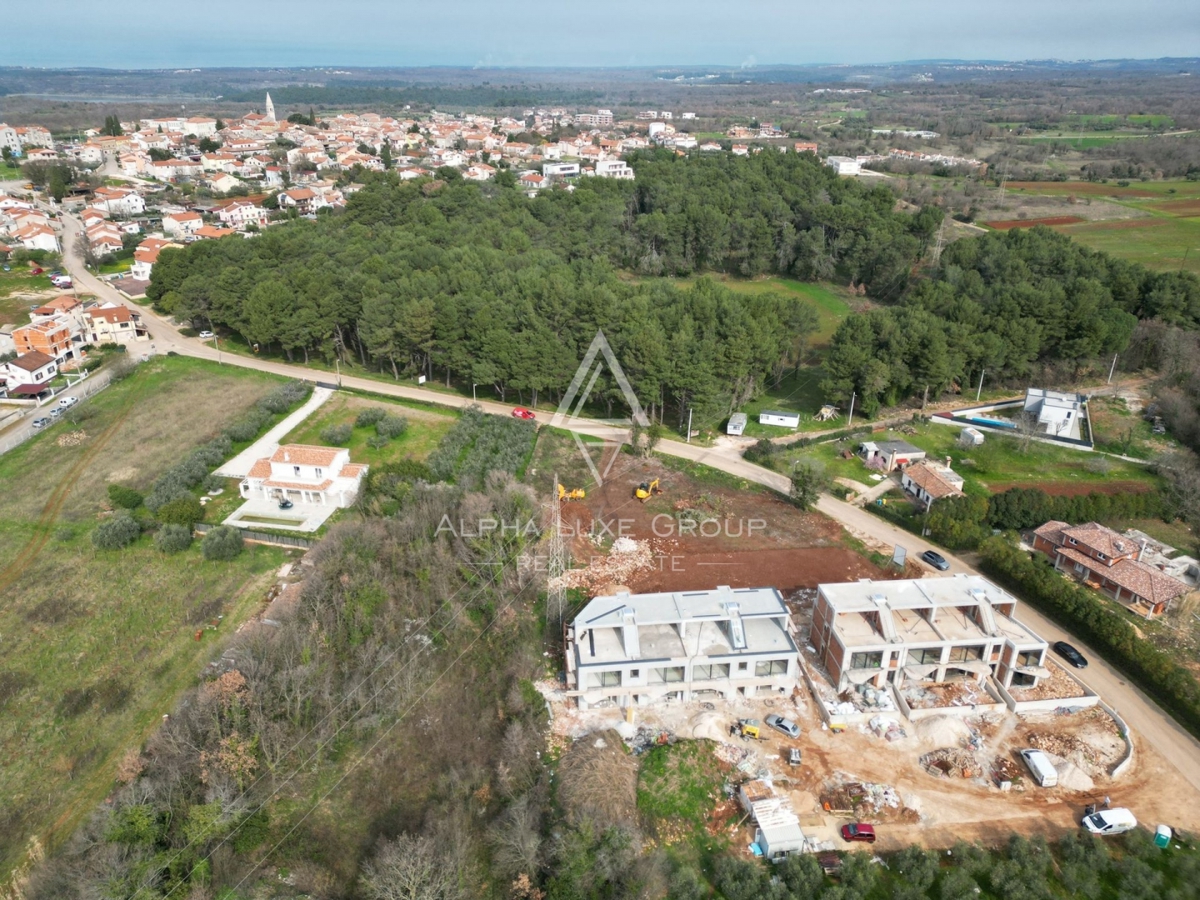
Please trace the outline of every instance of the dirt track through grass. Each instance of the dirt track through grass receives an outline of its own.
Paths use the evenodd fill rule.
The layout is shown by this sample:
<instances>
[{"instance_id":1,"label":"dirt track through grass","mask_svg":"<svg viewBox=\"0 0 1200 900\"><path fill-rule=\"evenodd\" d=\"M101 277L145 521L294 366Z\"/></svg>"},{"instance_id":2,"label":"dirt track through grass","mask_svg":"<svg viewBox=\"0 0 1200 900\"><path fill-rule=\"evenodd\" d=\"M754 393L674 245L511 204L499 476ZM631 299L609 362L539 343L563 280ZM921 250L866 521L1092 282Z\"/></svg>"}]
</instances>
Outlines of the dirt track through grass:
<instances>
[{"instance_id":1,"label":"dirt track through grass","mask_svg":"<svg viewBox=\"0 0 1200 900\"><path fill-rule=\"evenodd\" d=\"M34 525L34 534L10 564L0 571L0 592L8 590L24 572L41 551L50 538L51 528L56 521L71 489L82 473L123 425L133 408L133 402L141 391L137 393L130 391L118 416L92 443L70 468L50 496L39 518Z\"/></svg>"}]
</instances>

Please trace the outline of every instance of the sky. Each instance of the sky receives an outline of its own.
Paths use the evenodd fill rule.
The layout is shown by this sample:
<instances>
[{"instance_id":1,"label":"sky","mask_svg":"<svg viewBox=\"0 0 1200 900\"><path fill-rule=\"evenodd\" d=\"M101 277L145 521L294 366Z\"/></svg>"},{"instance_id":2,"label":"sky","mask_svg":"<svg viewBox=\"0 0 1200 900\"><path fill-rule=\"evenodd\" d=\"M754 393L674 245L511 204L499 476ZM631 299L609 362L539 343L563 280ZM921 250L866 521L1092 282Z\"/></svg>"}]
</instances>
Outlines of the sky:
<instances>
[{"instance_id":1,"label":"sky","mask_svg":"<svg viewBox=\"0 0 1200 900\"><path fill-rule=\"evenodd\" d=\"M55 28L47 30L46 7L24 0L4 4L0 65L127 68L338 65L375 66L618 66L873 63L923 59L1086 59L1194 56L1200 53L1200 0L893 0L507 0L213 0L165 3L160 0L53 0Z\"/></svg>"}]
</instances>

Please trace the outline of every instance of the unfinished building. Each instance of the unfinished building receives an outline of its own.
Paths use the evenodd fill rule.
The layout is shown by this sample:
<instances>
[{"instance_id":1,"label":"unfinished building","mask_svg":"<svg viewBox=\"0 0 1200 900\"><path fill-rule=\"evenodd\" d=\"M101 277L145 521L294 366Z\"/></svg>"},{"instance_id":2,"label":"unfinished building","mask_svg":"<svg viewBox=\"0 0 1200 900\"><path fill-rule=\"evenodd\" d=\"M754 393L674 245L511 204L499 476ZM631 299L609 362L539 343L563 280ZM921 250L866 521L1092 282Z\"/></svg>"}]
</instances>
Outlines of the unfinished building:
<instances>
[{"instance_id":1,"label":"unfinished building","mask_svg":"<svg viewBox=\"0 0 1200 900\"><path fill-rule=\"evenodd\" d=\"M715 590L598 596L590 601L567 628L566 671L568 694L576 698L580 708L615 705L622 707L712 697L731 699L792 690L799 675L798 651L790 630L789 613L779 592L773 588L733 589L723 586Z\"/></svg>"},{"instance_id":2,"label":"unfinished building","mask_svg":"<svg viewBox=\"0 0 1200 900\"><path fill-rule=\"evenodd\" d=\"M900 687L906 680L941 682L951 679L971 679L981 683L990 675L1004 687L1032 687L1049 674L1044 665L1048 644L1015 618L1016 599L979 575L956 574L951 577L889 581L869 581L819 585L810 639L838 691L869 682L882 689L888 682Z\"/></svg>"}]
</instances>

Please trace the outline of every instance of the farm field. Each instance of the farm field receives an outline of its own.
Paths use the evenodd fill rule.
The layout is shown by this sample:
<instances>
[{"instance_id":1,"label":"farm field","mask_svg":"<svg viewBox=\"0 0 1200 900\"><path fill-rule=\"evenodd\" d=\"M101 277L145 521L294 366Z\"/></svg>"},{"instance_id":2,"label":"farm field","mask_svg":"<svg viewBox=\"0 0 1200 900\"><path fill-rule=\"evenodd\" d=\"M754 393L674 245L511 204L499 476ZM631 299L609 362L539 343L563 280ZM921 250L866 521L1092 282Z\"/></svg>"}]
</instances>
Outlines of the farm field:
<instances>
[{"instance_id":1,"label":"farm field","mask_svg":"<svg viewBox=\"0 0 1200 900\"><path fill-rule=\"evenodd\" d=\"M252 613L287 552L275 548L249 547L232 563L204 562L198 544L174 557L158 552L147 534L124 551L96 551L90 533L104 517L108 483L117 482L145 491L160 473L236 418L280 381L273 376L182 358L161 358L138 367L128 378L75 408L73 418L0 458L0 479L22 490L0 493L0 589L5 599L0 616L6 654L0 664L0 740L5 760L0 777L0 875L9 872L24 854L32 836L49 848L59 843L114 787L118 763L131 748L136 749L212 656L214 643Z\"/></svg>"},{"instance_id":2,"label":"farm field","mask_svg":"<svg viewBox=\"0 0 1200 900\"><path fill-rule=\"evenodd\" d=\"M1186 270L1200 275L1200 218L1172 218L1158 216L1131 220L1091 222L1055 228L1090 248L1107 252L1115 256L1137 262L1156 270Z\"/></svg>"},{"instance_id":3,"label":"farm field","mask_svg":"<svg viewBox=\"0 0 1200 900\"><path fill-rule=\"evenodd\" d=\"M350 440L338 445L349 447L352 462L377 465L406 458L423 461L457 420L456 411L436 412L416 404L406 405L390 401L337 393L304 422L285 437L281 443L326 444L320 434L327 429L345 425L353 426ZM379 448L370 447L369 441L375 434L375 426L353 427L357 415L364 410L373 408L385 410L388 414L407 418L409 425L405 433Z\"/></svg>"}]
</instances>

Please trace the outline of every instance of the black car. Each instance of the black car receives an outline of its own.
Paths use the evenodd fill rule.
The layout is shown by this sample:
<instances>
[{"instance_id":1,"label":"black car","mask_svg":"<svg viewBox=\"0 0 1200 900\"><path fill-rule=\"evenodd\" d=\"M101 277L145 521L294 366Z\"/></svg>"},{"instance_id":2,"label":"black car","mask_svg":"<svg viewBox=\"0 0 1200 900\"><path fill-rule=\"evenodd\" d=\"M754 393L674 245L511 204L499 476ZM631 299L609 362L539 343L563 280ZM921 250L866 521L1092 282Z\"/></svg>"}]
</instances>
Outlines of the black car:
<instances>
[{"instance_id":1,"label":"black car","mask_svg":"<svg viewBox=\"0 0 1200 900\"><path fill-rule=\"evenodd\" d=\"M1088 660L1072 645L1062 641L1058 641L1053 646L1054 651L1071 663L1074 667L1082 669L1088 667Z\"/></svg>"},{"instance_id":2,"label":"black car","mask_svg":"<svg viewBox=\"0 0 1200 900\"><path fill-rule=\"evenodd\" d=\"M291 509L293 506L293 502L290 500L285 498L281 498L278 503L278 509L283 510Z\"/></svg>"},{"instance_id":3,"label":"black car","mask_svg":"<svg viewBox=\"0 0 1200 900\"><path fill-rule=\"evenodd\" d=\"M938 570L945 571L949 570L950 566L943 556L932 550L927 550L921 554L920 559Z\"/></svg>"}]
</instances>

